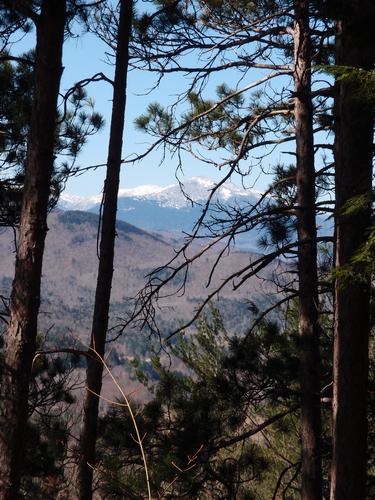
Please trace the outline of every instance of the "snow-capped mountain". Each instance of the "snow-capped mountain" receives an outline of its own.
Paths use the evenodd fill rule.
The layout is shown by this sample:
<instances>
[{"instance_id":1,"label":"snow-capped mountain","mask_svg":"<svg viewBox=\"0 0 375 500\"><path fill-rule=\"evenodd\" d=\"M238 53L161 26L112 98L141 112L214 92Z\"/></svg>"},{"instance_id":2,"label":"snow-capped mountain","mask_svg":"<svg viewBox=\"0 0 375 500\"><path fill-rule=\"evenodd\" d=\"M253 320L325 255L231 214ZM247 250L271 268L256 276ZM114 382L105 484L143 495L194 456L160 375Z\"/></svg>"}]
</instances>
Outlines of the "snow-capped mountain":
<instances>
[{"instance_id":1,"label":"snow-capped mountain","mask_svg":"<svg viewBox=\"0 0 375 500\"><path fill-rule=\"evenodd\" d=\"M120 189L119 194L117 218L144 230L148 231L173 233L182 237L182 232L190 233L201 213L202 207L214 185L213 181L207 178L199 177L194 177L184 181L182 188L177 184L164 187L153 185L144 185L131 189ZM215 196L214 200L230 206L239 206L252 205L260 200L261 192L236 186L232 182L228 182L219 188ZM59 203L59 208L65 210L78 210L99 213L101 199L101 195L89 197L81 197L62 193ZM236 248L255 251L259 249L257 244L260 234L258 230L253 230L238 236L236 240ZM325 234L331 234L331 223L319 217L319 230Z\"/></svg>"},{"instance_id":2,"label":"snow-capped mountain","mask_svg":"<svg viewBox=\"0 0 375 500\"><path fill-rule=\"evenodd\" d=\"M183 182L182 186L175 184L164 187L156 185L143 185L130 189L119 189L119 200L126 198L134 199L142 201L149 201L156 202L159 206L178 209L184 208L192 206L192 201L198 204L202 203L206 200L209 193L214 186L214 182L208 178L202 177L193 177ZM217 199L223 202L236 201L255 201L260 197L260 192L254 190L241 188L230 182L228 182L219 188L216 195ZM61 209L89 210L100 204L101 196L83 197L63 193L60 198L59 205Z\"/></svg>"},{"instance_id":3,"label":"snow-capped mountain","mask_svg":"<svg viewBox=\"0 0 375 500\"><path fill-rule=\"evenodd\" d=\"M84 197L76 195L71 195L63 192L60 196L58 203L58 207L62 210L77 210L86 211L90 210L94 206L101 202L101 196L99 195L88 197Z\"/></svg>"},{"instance_id":4,"label":"snow-capped mountain","mask_svg":"<svg viewBox=\"0 0 375 500\"><path fill-rule=\"evenodd\" d=\"M153 185L145 185L130 189L123 189L119 190L118 211L118 218L143 229L155 231L179 232L184 231L190 232L200 213L203 205L214 185L213 181L207 178L199 177L194 177L184 181L181 187L177 184L164 187ZM228 181L218 189L215 200L229 204L243 204L248 203L252 204L259 199L260 193L254 190L241 188ZM59 203L59 208L65 210L83 210L98 213L100 207L101 195L89 197L74 196L62 193Z\"/></svg>"}]
</instances>

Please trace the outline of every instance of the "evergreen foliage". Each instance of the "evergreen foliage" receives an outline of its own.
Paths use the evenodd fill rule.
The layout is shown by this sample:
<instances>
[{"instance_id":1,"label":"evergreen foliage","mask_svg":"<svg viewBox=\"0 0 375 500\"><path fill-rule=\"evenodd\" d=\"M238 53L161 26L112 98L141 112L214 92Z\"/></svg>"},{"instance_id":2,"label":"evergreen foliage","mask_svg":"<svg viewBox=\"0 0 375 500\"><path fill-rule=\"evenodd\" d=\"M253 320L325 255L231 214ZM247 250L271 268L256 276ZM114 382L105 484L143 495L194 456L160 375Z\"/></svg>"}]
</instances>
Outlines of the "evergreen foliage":
<instances>
[{"instance_id":1,"label":"evergreen foliage","mask_svg":"<svg viewBox=\"0 0 375 500\"><path fill-rule=\"evenodd\" d=\"M23 465L20 498L37 500L54 499L59 491L66 489L68 482L65 469L68 462L68 450L71 428L73 424L72 415L72 405L76 402L71 392L75 384L72 374L77 366L79 359L73 356L66 357L38 355L33 366L32 381L29 397L29 420L27 426L25 448L25 460ZM1 344L0 357L0 374L3 365L2 337L0 337ZM42 344L38 344L39 349L43 348Z\"/></svg>"},{"instance_id":2,"label":"evergreen foliage","mask_svg":"<svg viewBox=\"0 0 375 500\"><path fill-rule=\"evenodd\" d=\"M149 270L146 285L135 298L136 310L120 327L122 333L133 321L164 338L181 332L157 352L154 340L133 338L127 343L141 358L131 363L134 375L149 391L150 401L138 405L136 418L147 458L153 494L161 498L266 499L305 497L311 448L318 449L314 473L323 471L323 496L338 500L346 499L346 489L360 484L359 497L364 497L364 477L369 498L375 497L375 415L374 340L372 334L367 357L367 337L374 329L374 304L370 291L375 259L375 229L372 211L373 110L375 101L375 76L371 40L375 10L370 0L316 1L309 2L265 0L154 0L137 14L132 27L129 13L126 45L131 38L130 65L156 74L156 87L167 74L182 73L190 78L174 104L152 102L134 124L153 137L155 141L139 159L160 146L174 154L182 170L184 153L192 154L224 175L210 193L195 227L167 266ZM61 96L56 125L53 129L62 60L48 66L54 73L54 84L45 115L33 105L46 94L35 78L37 64L46 84L45 62L32 51L15 57L10 51L14 33L28 34L34 24L39 33L39 52L52 58L51 44L42 42L50 37L60 58L64 31L71 36L77 20L114 47L112 36L119 24L112 2L59 1L0 2L0 94L0 226L17 226L26 185L32 197L16 259L16 274L10 306L13 341L7 358L0 351L0 373L11 397L3 391L0 412L9 434L22 426L28 412L25 444L19 441L17 432L8 440L26 446L22 468L18 447L9 445L0 458L10 480L0 476L0 486L18 492L18 477L22 471L21 498L55 498L69 486L71 444L77 431L72 419L74 378L71 374L84 365L81 358L34 355L47 210L55 205L67 177L76 171L75 160L89 138L103 127L103 118L96 112L82 82ZM96 424L87 427L87 455L83 455L83 437L78 461L95 476L97 492L105 498L147 498L143 458L126 402L120 400L100 416L97 460L95 456ZM237 237L255 228L263 231L258 245L265 254L253 258L241 269L231 270L199 305L194 298L194 315L187 325L167 322L157 307L168 285L179 292L189 285L190 266L212 248L218 248L208 285L213 283L225 252L231 250ZM110 220L102 234L100 264L108 264L105 301L97 296L97 335L92 336L91 351L100 349L98 359L89 358L94 384L84 396L96 405L85 408L88 423L98 408L105 348L116 228L116 200L121 156L123 116L117 116L117 178L105 185L104 210L111 194ZM272 264L277 263L271 273L265 275L278 302L261 310L253 299L247 307L255 317L237 319L239 309L229 300L224 304L238 330L228 332L216 308L202 316L211 300L228 282L236 289ZM236 173L245 180L266 170L273 175L273 183L257 202L228 205L215 201L215 191ZM265 164L269 154L282 144L296 161ZM316 235L317 214L332 218L334 227L329 236ZM45 12L59 29L51 31L35 20ZM113 351L105 361L130 366L129 359ZM69 214L61 217L70 226L83 218L93 226L91 218ZM41 131L50 133L48 154L43 153ZM80 485L91 499L92 489L82 474ZM118 95L125 108L126 73ZM1 319L7 322L8 302L4 298ZM354 480L345 478L352 460ZM369 426L366 470L366 414ZM320 484L311 500L321 500ZM247 333L238 332L244 321L249 323ZM320 79L322 71L328 75L325 88ZM48 169L53 174L40 190ZM203 249L194 244L201 239L208 243ZM359 425L351 426L350 419L358 416ZM366 390L368 358L371 372ZM357 153L354 138L363 145ZM350 451L358 449L358 453L353 462ZM19 426L6 419L11 413ZM78 236L72 243L78 245L84 237ZM361 175L352 167L357 160ZM315 289L308 291L309 276Z\"/></svg>"},{"instance_id":3,"label":"evergreen foliage","mask_svg":"<svg viewBox=\"0 0 375 500\"><path fill-rule=\"evenodd\" d=\"M139 380L148 387L154 398L138 412L138 424L145 437L143 442L148 458L153 489L165 498L270 498L284 469L290 467L280 479L280 489L288 490L289 498L297 498L292 491L299 491L298 418L299 386L298 379L298 335L296 329L295 312L289 310L286 326L267 320L245 337L229 335L224 329L218 310L213 310L209 318L201 318L195 335L181 335L169 351L173 367L176 363L182 368L174 370L155 353L151 361L152 370L137 369ZM132 438L132 426L126 408L113 406L103 418L100 425L101 477L104 492L111 496L132 496L142 495L140 488L142 473L139 460L139 448ZM286 411L286 415L253 436L247 436L247 432L261 423ZM325 382L329 381L331 341L327 338L324 354L325 364L323 370Z\"/></svg>"},{"instance_id":4,"label":"evergreen foliage","mask_svg":"<svg viewBox=\"0 0 375 500\"><path fill-rule=\"evenodd\" d=\"M34 54L32 50L21 57L15 62L8 60L9 55L6 51L0 63L0 92L5 97L1 100L0 109L0 192L1 196L0 211L0 224L5 226L18 224L21 206L25 166L30 128L33 93L33 68ZM104 125L103 117L94 110L93 104L84 88L78 86L66 98L62 112L57 116L58 124L55 145L55 151L56 159L51 186L50 209L56 204L60 193L80 152L86 143L89 137L98 132Z\"/></svg>"}]
</instances>

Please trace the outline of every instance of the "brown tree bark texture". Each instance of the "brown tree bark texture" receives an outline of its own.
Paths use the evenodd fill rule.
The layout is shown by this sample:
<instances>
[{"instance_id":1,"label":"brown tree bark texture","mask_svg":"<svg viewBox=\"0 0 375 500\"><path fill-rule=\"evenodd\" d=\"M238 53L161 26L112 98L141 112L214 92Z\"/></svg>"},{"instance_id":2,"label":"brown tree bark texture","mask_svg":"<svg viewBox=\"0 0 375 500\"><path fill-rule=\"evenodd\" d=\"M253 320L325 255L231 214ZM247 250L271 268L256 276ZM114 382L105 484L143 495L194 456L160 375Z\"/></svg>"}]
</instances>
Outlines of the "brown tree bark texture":
<instances>
[{"instance_id":1,"label":"brown tree bark texture","mask_svg":"<svg viewBox=\"0 0 375 500\"><path fill-rule=\"evenodd\" d=\"M370 294L369 279L362 283L355 282L343 283L338 279L335 286L334 388L333 403L333 452L331 474L331 500L361 500L366 498L366 452L367 426L366 411L368 367L369 304ZM349 263L353 255L366 240L366 230L370 225L370 195L372 187L373 123L373 107L360 96L360 84L336 81L335 110L335 146L337 239L336 244L336 264L339 268ZM375 60L374 45L375 3L371 0L343 0L340 4L340 19L337 23L336 44L336 65L373 70ZM349 216L342 213L351 199L363 195L369 195L369 200L366 208Z\"/></svg>"},{"instance_id":2,"label":"brown tree bark texture","mask_svg":"<svg viewBox=\"0 0 375 500\"><path fill-rule=\"evenodd\" d=\"M131 32L132 16L132 0L121 0L118 31L112 113L107 165L107 171L104 189L103 211L97 282L94 309L90 347L102 358L104 358L113 272L115 238L116 234L116 217L123 137L126 101L126 93L128 62L128 49ZM96 444L99 397L101 393L103 366L99 358L95 356L88 358L86 374L86 391L84 401L80 440L80 453L78 479L78 495L81 500L92 499L93 470L95 466L96 454Z\"/></svg>"},{"instance_id":3,"label":"brown tree bark texture","mask_svg":"<svg viewBox=\"0 0 375 500\"><path fill-rule=\"evenodd\" d=\"M12 287L10 310L10 320L5 345L4 369L1 382L0 421L0 499L18 499L24 442L24 435L28 411L28 391L37 333L37 319L39 308L41 275L45 236L47 231L47 220L48 202L54 159L54 145L56 125L56 110L62 67L61 63L66 11L66 0L44 0L36 24L36 50L34 99L25 174L25 181L14 279Z\"/></svg>"},{"instance_id":4,"label":"brown tree bark texture","mask_svg":"<svg viewBox=\"0 0 375 500\"><path fill-rule=\"evenodd\" d=\"M296 0L295 5L294 43L295 59L295 68L294 72L295 92L294 108L296 135L296 144L297 218L298 237L300 242L298 257L299 283L299 330L301 343L300 348L301 406L301 456L302 464L301 471L302 483L301 498L311 500L320 500L322 496L322 482L320 442L321 434L320 399L320 367L318 309L318 292L315 193L314 143L313 132L313 113L311 93L311 47L309 21L309 0Z\"/></svg>"}]
</instances>

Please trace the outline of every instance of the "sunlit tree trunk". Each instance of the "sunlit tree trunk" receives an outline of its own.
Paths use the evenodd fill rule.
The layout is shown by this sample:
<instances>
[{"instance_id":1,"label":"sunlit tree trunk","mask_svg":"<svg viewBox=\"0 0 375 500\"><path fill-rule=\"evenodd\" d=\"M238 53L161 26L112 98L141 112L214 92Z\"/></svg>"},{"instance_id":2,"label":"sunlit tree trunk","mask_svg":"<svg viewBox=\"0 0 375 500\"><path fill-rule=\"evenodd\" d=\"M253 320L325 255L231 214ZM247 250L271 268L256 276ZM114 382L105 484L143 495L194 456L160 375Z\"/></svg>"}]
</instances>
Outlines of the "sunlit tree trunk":
<instances>
[{"instance_id":1,"label":"sunlit tree trunk","mask_svg":"<svg viewBox=\"0 0 375 500\"><path fill-rule=\"evenodd\" d=\"M132 15L132 0L120 0L120 7L116 59L112 113L106 176L103 198L103 214L101 226L101 236L97 282L91 338L92 357L88 358L86 376L86 391L84 400L83 417L81 428L78 486L80 499L92 499L93 468L95 467L97 426L100 392L101 394L103 366L100 360L104 355L107 330L114 261L114 249L115 243L117 202L119 183L125 112L127 75L128 63L128 48L131 31Z\"/></svg>"},{"instance_id":2,"label":"sunlit tree trunk","mask_svg":"<svg viewBox=\"0 0 375 500\"><path fill-rule=\"evenodd\" d=\"M297 166L296 176L297 188L297 219L298 235L300 243L298 257L299 283L299 330L301 342L300 364L301 378L301 453L302 499L317 500L322 498L322 482L320 440L321 432L320 409L320 366L319 343L318 304L317 249L316 239L315 182L313 132L313 113L311 93L311 47L309 21L309 0L296 0L295 8L294 43L295 59L294 80L295 86L294 113L295 117Z\"/></svg>"},{"instance_id":3,"label":"sunlit tree trunk","mask_svg":"<svg viewBox=\"0 0 375 500\"><path fill-rule=\"evenodd\" d=\"M356 281L345 282L339 277L336 281L335 293L336 297L335 315L334 366L333 428L333 451L331 475L331 500L361 500L366 498L366 452L367 430L366 407L367 403L369 312L370 288L369 280L363 276L362 282ZM361 82L357 79L349 81L344 79L336 82L335 109L335 151L337 230L336 263L338 270L347 264L366 239L366 230L370 225L370 195L372 187L373 127L373 108L361 95ZM341 0L336 36L336 65L373 70L375 61L374 36L375 14L375 3L371 0ZM361 209L348 215L344 211L352 205L350 199L363 200Z\"/></svg>"},{"instance_id":4,"label":"sunlit tree trunk","mask_svg":"<svg viewBox=\"0 0 375 500\"><path fill-rule=\"evenodd\" d=\"M61 61L66 13L66 0L46 0L41 3L40 13L33 16L36 24L36 42L34 99L25 174L24 190L15 269L15 275L12 287L10 310L10 320L4 350L5 359L1 383L0 422L0 499L13 499L18 498L22 460L24 449L24 432L27 419L29 383L36 342L37 322L40 300L41 273L47 224L48 203L54 160L54 146L56 126L56 110L62 67Z\"/></svg>"}]
</instances>

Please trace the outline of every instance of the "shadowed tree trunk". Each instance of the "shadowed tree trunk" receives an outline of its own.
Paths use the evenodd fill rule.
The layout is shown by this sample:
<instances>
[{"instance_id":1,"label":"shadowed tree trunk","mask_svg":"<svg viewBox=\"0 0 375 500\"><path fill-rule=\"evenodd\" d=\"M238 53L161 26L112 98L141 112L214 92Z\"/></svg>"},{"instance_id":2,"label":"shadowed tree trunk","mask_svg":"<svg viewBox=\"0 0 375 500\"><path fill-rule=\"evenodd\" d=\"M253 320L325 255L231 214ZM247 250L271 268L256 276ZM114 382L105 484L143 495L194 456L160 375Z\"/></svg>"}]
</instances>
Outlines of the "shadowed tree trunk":
<instances>
[{"instance_id":1,"label":"shadowed tree trunk","mask_svg":"<svg viewBox=\"0 0 375 500\"><path fill-rule=\"evenodd\" d=\"M317 252L316 243L315 178L313 132L313 114L311 94L311 49L309 19L309 0L296 0L295 7L294 42L295 60L294 80L295 86L294 112L295 116L297 167L296 175L297 191L297 218L298 236L301 243L298 256L299 280L299 329L301 345L300 361L301 381L301 466L302 486L301 498L311 500L322 499L322 482L320 441L321 431L320 408L320 366L319 343L318 304Z\"/></svg>"},{"instance_id":2,"label":"shadowed tree trunk","mask_svg":"<svg viewBox=\"0 0 375 500\"><path fill-rule=\"evenodd\" d=\"M116 231L116 218L122 147L124 126L128 61L128 48L131 31L132 15L132 0L121 0L117 40L116 61L113 98L113 102L106 177L103 198L103 214L101 228L101 236L97 282L90 347L103 359L105 351L105 344L107 332L114 259L114 250ZM94 356L87 361L86 382L87 387L84 400L83 419L81 427L79 468L78 477L78 493L80 499L92 499L93 468L95 467L97 426L99 402L99 396L101 392L103 366L99 357Z\"/></svg>"},{"instance_id":3,"label":"shadowed tree trunk","mask_svg":"<svg viewBox=\"0 0 375 500\"><path fill-rule=\"evenodd\" d=\"M1 384L0 419L0 499L18 499L24 442L24 431L27 419L29 382L35 349L37 330L37 319L40 301L40 288L44 243L47 230L47 212L54 158L54 145L56 125L56 113L58 94L62 69L62 51L66 13L66 0L46 0L41 2L40 15L29 10L36 25L36 46L34 99L25 174L24 190L14 279L12 287L10 310L10 320L5 345L5 355Z\"/></svg>"},{"instance_id":4,"label":"shadowed tree trunk","mask_svg":"<svg viewBox=\"0 0 375 500\"><path fill-rule=\"evenodd\" d=\"M336 281L335 294L334 384L333 409L333 451L331 475L331 500L361 500L366 498L366 456L367 426L366 411L367 401L369 314L370 282L365 277L362 282L342 282L339 277ZM339 269L347 264L366 238L366 230L370 225L370 195L372 187L373 123L373 107L361 97L361 82L343 80L336 82L335 111L335 144L337 231L336 264ZM375 61L373 32L375 23L375 3L371 0L342 0L336 34L336 65L373 70ZM361 209L349 215L342 212L351 204L349 200L363 196L368 199Z\"/></svg>"}]
</instances>

